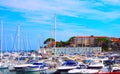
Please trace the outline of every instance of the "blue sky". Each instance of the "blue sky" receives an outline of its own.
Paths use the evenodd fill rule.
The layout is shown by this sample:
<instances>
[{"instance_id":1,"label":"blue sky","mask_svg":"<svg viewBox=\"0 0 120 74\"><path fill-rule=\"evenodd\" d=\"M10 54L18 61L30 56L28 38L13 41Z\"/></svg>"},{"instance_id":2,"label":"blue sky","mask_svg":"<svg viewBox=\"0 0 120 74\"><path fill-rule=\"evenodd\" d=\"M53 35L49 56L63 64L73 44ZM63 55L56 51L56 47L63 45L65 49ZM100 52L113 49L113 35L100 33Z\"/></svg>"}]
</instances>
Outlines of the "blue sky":
<instances>
[{"instance_id":1,"label":"blue sky","mask_svg":"<svg viewBox=\"0 0 120 74\"><path fill-rule=\"evenodd\" d=\"M54 19L54 15L56 12L56 37L57 41L61 41L59 40L65 41L69 39L72 36L84 35L84 31L85 31L85 35L91 36L89 35L105 36L109 36L120 37L120 29L119 31L120 25L120 0L1 0L0 3L0 18L3 22L4 28L4 42L6 39L7 41L5 42L7 43L3 42L9 49L13 49L12 48L14 41L17 43L17 39L15 37L17 36L16 31L17 33L17 25L20 24L21 28L21 44L23 39L25 43L27 41L25 41L27 37L25 36L28 36L29 42L32 49L37 49L38 47L38 42L40 39L40 45L42 45L42 43L45 39L49 37L53 37ZM23 47L22 47L23 49L25 48ZM12 39L13 36L13 41ZM16 47L17 49L17 44Z\"/></svg>"}]
</instances>

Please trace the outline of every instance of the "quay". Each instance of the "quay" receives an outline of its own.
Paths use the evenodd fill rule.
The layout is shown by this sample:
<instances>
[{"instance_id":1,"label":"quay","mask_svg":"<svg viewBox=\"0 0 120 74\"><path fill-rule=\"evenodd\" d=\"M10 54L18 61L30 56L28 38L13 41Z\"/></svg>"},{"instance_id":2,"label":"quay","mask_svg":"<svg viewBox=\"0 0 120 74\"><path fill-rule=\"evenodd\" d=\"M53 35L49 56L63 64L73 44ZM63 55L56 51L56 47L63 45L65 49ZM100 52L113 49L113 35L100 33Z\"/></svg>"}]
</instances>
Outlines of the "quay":
<instances>
[{"instance_id":1,"label":"quay","mask_svg":"<svg viewBox=\"0 0 120 74\"><path fill-rule=\"evenodd\" d=\"M48 52L53 53L56 55L64 55L77 54L85 55L89 53L92 53L90 54L95 53L93 54L97 53L101 53L102 49L101 47L58 47L54 48L45 48L46 52L50 53ZM41 48L41 50L42 50L42 49Z\"/></svg>"}]
</instances>

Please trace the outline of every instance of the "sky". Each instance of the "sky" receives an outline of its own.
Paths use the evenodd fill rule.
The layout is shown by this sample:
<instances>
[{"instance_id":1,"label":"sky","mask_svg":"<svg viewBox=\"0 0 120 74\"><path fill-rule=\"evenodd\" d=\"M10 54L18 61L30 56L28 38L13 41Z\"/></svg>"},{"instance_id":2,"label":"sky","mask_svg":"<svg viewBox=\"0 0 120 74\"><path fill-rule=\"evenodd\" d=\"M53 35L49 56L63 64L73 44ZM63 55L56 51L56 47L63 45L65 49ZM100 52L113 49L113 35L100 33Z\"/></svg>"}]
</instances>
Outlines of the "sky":
<instances>
[{"instance_id":1,"label":"sky","mask_svg":"<svg viewBox=\"0 0 120 74\"><path fill-rule=\"evenodd\" d=\"M119 31L120 25L120 0L1 0L0 3L0 20L2 20L3 24L3 41L2 45L4 45L3 47L4 51L6 49L17 49L17 31L18 23L20 26L21 46L22 46L21 49L38 49L39 46L43 46L43 44L44 40L50 37L53 37L54 39L54 14L56 14L56 40L59 41L66 41L72 36L79 36L84 35L88 36L92 35L97 36L105 36L116 37L120 38L120 29Z\"/></svg>"}]
</instances>

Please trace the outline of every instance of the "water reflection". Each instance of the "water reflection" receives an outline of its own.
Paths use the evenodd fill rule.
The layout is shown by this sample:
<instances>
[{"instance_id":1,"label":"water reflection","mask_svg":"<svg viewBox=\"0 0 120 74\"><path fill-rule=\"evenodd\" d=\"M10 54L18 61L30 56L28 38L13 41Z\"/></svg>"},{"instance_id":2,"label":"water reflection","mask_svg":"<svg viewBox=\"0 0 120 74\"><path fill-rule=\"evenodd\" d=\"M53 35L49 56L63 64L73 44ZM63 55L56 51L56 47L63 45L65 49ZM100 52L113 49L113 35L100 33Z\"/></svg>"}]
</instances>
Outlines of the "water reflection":
<instances>
[{"instance_id":1,"label":"water reflection","mask_svg":"<svg viewBox=\"0 0 120 74\"><path fill-rule=\"evenodd\" d=\"M9 70L7 69L0 69L0 74L17 74L14 72L9 72Z\"/></svg>"},{"instance_id":2,"label":"water reflection","mask_svg":"<svg viewBox=\"0 0 120 74\"><path fill-rule=\"evenodd\" d=\"M40 72L26 72L23 74L40 74Z\"/></svg>"}]
</instances>

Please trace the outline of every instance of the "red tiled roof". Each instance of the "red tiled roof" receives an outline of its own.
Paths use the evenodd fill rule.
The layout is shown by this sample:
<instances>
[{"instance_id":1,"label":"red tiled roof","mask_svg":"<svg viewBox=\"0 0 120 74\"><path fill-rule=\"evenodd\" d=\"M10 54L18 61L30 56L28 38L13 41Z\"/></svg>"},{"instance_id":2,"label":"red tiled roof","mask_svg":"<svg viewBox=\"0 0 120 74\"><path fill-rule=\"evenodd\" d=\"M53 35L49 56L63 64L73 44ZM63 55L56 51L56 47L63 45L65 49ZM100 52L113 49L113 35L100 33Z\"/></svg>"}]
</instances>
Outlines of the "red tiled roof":
<instances>
[{"instance_id":1,"label":"red tiled roof","mask_svg":"<svg viewBox=\"0 0 120 74\"><path fill-rule=\"evenodd\" d=\"M114 42L120 42L120 39L118 38L111 37L113 38L110 39Z\"/></svg>"},{"instance_id":2,"label":"red tiled roof","mask_svg":"<svg viewBox=\"0 0 120 74\"><path fill-rule=\"evenodd\" d=\"M78 38L110 38L112 40L110 41L116 42L120 42L120 39L118 38L113 37L101 36L75 36Z\"/></svg>"},{"instance_id":3,"label":"red tiled roof","mask_svg":"<svg viewBox=\"0 0 120 74\"><path fill-rule=\"evenodd\" d=\"M77 38L85 38L83 37L88 38L107 38L107 36L77 36Z\"/></svg>"}]
</instances>

